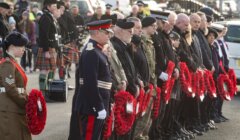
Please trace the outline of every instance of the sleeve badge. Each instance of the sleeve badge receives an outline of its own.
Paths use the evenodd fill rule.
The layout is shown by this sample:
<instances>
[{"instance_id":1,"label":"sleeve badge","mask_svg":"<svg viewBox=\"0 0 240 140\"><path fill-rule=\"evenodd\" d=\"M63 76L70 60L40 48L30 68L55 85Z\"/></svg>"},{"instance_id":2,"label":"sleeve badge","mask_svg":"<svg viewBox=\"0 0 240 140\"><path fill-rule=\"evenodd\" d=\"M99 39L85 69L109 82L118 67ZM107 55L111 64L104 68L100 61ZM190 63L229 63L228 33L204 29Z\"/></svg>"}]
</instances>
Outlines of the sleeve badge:
<instances>
[{"instance_id":1,"label":"sleeve badge","mask_svg":"<svg viewBox=\"0 0 240 140\"><path fill-rule=\"evenodd\" d=\"M93 44L92 43L88 43L87 46L86 50L88 50L89 51L94 49Z\"/></svg>"},{"instance_id":2,"label":"sleeve badge","mask_svg":"<svg viewBox=\"0 0 240 140\"><path fill-rule=\"evenodd\" d=\"M11 85L15 83L15 79L11 76L13 75L8 75L10 76L5 78L5 82L9 85Z\"/></svg>"}]
</instances>

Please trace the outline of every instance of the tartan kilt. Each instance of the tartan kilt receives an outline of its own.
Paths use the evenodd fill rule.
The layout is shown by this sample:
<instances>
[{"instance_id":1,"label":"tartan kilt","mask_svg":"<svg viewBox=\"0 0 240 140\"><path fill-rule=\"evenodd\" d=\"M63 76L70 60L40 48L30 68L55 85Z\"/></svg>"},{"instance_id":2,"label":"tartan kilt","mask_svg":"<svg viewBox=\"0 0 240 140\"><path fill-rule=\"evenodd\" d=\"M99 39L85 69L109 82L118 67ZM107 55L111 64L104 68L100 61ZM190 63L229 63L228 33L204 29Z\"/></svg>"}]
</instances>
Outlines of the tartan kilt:
<instances>
[{"instance_id":1,"label":"tartan kilt","mask_svg":"<svg viewBox=\"0 0 240 140\"><path fill-rule=\"evenodd\" d=\"M72 43L65 45L65 46L63 50L64 53L66 57L68 57L72 63L78 63L79 57L79 49L78 51L76 43Z\"/></svg>"},{"instance_id":2,"label":"tartan kilt","mask_svg":"<svg viewBox=\"0 0 240 140\"><path fill-rule=\"evenodd\" d=\"M56 70L56 53L55 49L51 48L49 48L49 50L50 58L48 59L46 59L45 54L46 53L44 53L42 48L39 48L38 51L36 63L36 68L40 69L41 70L54 70L52 71Z\"/></svg>"}]
</instances>

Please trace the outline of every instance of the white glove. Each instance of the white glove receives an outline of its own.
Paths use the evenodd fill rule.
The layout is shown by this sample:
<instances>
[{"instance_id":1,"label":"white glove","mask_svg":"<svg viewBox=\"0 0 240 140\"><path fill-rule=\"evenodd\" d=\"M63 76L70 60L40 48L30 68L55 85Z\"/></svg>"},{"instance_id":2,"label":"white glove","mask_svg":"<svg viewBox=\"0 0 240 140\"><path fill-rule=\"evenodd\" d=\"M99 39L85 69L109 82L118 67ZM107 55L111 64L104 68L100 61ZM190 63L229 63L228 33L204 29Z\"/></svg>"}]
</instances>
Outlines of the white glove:
<instances>
[{"instance_id":1,"label":"white glove","mask_svg":"<svg viewBox=\"0 0 240 140\"><path fill-rule=\"evenodd\" d=\"M98 112L98 116L97 119L102 119L102 120L106 118L107 114L106 110L104 109Z\"/></svg>"},{"instance_id":2,"label":"white glove","mask_svg":"<svg viewBox=\"0 0 240 140\"><path fill-rule=\"evenodd\" d=\"M164 72L162 72L159 77L162 81L167 81L168 79L168 74Z\"/></svg>"}]
</instances>

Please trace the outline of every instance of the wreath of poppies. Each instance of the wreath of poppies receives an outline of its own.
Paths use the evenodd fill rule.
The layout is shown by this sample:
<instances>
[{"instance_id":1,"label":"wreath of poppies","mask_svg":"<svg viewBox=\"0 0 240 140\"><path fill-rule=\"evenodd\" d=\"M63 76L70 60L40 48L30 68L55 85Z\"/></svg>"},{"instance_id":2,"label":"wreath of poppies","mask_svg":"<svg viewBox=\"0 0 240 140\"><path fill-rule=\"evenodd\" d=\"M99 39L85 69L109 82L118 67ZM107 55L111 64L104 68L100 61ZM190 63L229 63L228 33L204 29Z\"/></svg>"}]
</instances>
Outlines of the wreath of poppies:
<instances>
[{"instance_id":1,"label":"wreath of poppies","mask_svg":"<svg viewBox=\"0 0 240 140\"><path fill-rule=\"evenodd\" d=\"M103 140L106 140L111 136L112 132L114 115L114 104L111 108L111 110L110 114L106 119L103 132Z\"/></svg>"},{"instance_id":2,"label":"wreath of poppies","mask_svg":"<svg viewBox=\"0 0 240 140\"><path fill-rule=\"evenodd\" d=\"M218 78L218 89L220 97L224 100L226 100L230 101L231 99L231 95L233 95L235 90L230 79L229 79L228 75L222 74L220 74Z\"/></svg>"},{"instance_id":3,"label":"wreath of poppies","mask_svg":"<svg viewBox=\"0 0 240 140\"><path fill-rule=\"evenodd\" d=\"M216 91L216 87L213 77L212 73L208 70L205 70L204 75L205 84L207 92L210 98L216 98L217 96Z\"/></svg>"},{"instance_id":4,"label":"wreath of poppies","mask_svg":"<svg viewBox=\"0 0 240 140\"><path fill-rule=\"evenodd\" d=\"M152 96L153 89L153 85L151 84L149 84L149 91L147 91L145 92L142 104L140 107L141 107L141 111L143 114L146 110L149 104L150 100Z\"/></svg>"},{"instance_id":5,"label":"wreath of poppies","mask_svg":"<svg viewBox=\"0 0 240 140\"><path fill-rule=\"evenodd\" d=\"M135 120L136 114L136 101L133 96L129 93L125 91L120 91L114 96L115 100L115 105L114 114L115 118L114 127L117 135L123 135L129 132L129 131L132 127L133 124ZM133 113L127 113L126 111L126 107L127 103L132 103L133 105Z\"/></svg>"},{"instance_id":6,"label":"wreath of poppies","mask_svg":"<svg viewBox=\"0 0 240 140\"><path fill-rule=\"evenodd\" d=\"M175 67L175 62L174 64L171 60L170 62L169 60L166 72L168 75L168 79L163 85L163 95L165 103L169 103L168 102L170 98L173 87L174 86L175 78L172 77L173 72Z\"/></svg>"},{"instance_id":7,"label":"wreath of poppies","mask_svg":"<svg viewBox=\"0 0 240 140\"><path fill-rule=\"evenodd\" d=\"M189 71L188 67L187 67L186 63L182 62L180 62L180 79L181 85L183 92L189 97L193 97L194 99L195 95L195 94L192 93L192 89L191 84L192 80L190 79L192 79L191 74Z\"/></svg>"},{"instance_id":8,"label":"wreath of poppies","mask_svg":"<svg viewBox=\"0 0 240 140\"><path fill-rule=\"evenodd\" d=\"M198 77L198 81L197 94L199 96L197 96L200 101L203 101L204 97L205 89L205 83L204 76L204 72L200 70L198 70L197 73Z\"/></svg>"},{"instance_id":9,"label":"wreath of poppies","mask_svg":"<svg viewBox=\"0 0 240 140\"><path fill-rule=\"evenodd\" d=\"M235 72L233 69L229 69L228 74L229 78L231 81L234 89L234 93L236 94L237 92L237 80ZM235 94L232 95L231 96L231 97L235 96L234 95Z\"/></svg>"},{"instance_id":10,"label":"wreath of poppies","mask_svg":"<svg viewBox=\"0 0 240 140\"><path fill-rule=\"evenodd\" d=\"M47 113L46 103L42 94L42 92L36 89L32 89L28 97L28 101L26 105L26 111L28 127L30 131L33 135L37 135L41 133L44 128L46 123L46 119Z\"/></svg>"},{"instance_id":11,"label":"wreath of poppies","mask_svg":"<svg viewBox=\"0 0 240 140\"><path fill-rule=\"evenodd\" d=\"M153 120L157 119L159 112L161 97L161 90L158 86L156 89L157 95L156 93L156 97L153 103L153 108L152 113L153 111L152 116Z\"/></svg>"}]
</instances>

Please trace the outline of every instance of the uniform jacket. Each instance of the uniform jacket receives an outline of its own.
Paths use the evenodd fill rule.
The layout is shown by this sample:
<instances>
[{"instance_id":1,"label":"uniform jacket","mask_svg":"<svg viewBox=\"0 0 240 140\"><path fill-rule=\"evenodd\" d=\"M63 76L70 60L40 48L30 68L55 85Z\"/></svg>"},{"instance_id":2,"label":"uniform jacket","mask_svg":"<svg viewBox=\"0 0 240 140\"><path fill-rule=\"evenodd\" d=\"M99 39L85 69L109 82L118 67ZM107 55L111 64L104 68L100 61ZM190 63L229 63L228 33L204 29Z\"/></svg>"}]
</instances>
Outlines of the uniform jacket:
<instances>
[{"instance_id":1,"label":"uniform jacket","mask_svg":"<svg viewBox=\"0 0 240 140\"><path fill-rule=\"evenodd\" d=\"M124 70L127 78L128 83L127 84L127 89L125 89L135 96L135 94L137 91L137 85L138 81L137 74L135 69L134 64L129 53L127 49L129 49L128 48L127 44L123 43L121 40L116 37L112 37L111 40L113 46L117 52L117 55L122 64Z\"/></svg>"},{"instance_id":2,"label":"uniform jacket","mask_svg":"<svg viewBox=\"0 0 240 140\"><path fill-rule=\"evenodd\" d=\"M155 49L153 45L153 43L151 39L152 38L148 38L143 35L142 37L143 43L143 48L145 55L147 59L149 71L150 78L149 76L149 82L154 85L156 85L156 80L155 69L156 65L155 56Z\"/></svg>"},{"instance_id":3,"label":"uniform jacket","mask_svg":"<svg viewBox=\"0 0 240 140\"><path fill-rule=\"evenodd\" d=\"M79 61L79 65L76 76L76 82L78 86L77 92L75 94L76 99L72 99L75 100L74 107L75 111L76 111L83 115L97 115L98 112L104 109L108 112L109 108L110 96L110 91L112 84L111 79L110 68L109 63L107 59L107 56L102 52L101 47L97 42L91 39L90 39L83 51L81 55L81 57Z\"/></svg>"},{"instance_id":4,"label":"uniform jacket","mask_svg":"<svg viewBox=\"0 0 240 140\"><path fill-rule=\"evenodd\" d=\"M1 88L5 88L5 93L3 89L1 93L0 94L0 111L3 111L16 113L25 114L25 106L27 99L27 95L26 90L20 94L18 90L18 88L22 88L26 89L26 87L24 85L24 80L17 68L14 66L10 59L13 61L16 61L11 58L6 58L6 61L0 64L1 69L0 70L0 86Z\"/></svg>"},{"instance_id":5,"label":"uniform jacket","mask_svg":"<svg viewBox=\"0 0 240 140\"><path fill-rule=\"evenodd\" d=\"M57 40L57 33L52 14L47 10L45 9L43 14L39 21L39 47L43 49L43 51L48 51L50 47L51 48L57 48L58 45Z\"/></svg>"},{"instance_id":6,"label":"uniform jacket","mask_svg":"<svg viewBox=\"0 0 240 140\"><path fill-rule=\"evenodd\" d=\"M2 62L0 65L0 131L1 131L0 135L0 139L3 140L15 140L19 139L24 140L31 140L31 135L27 126L27 120L26 116L25 107L27 101L26 84L26 76L24 79L19 70L17 68L11 61L11 59L15 63L17 62L12 58L6 58L6 61ZM22 73L24 73L23 69L22 71L21 69ZM21 70L20 65L18 65Z\"/></svg>"}]
</instances>

